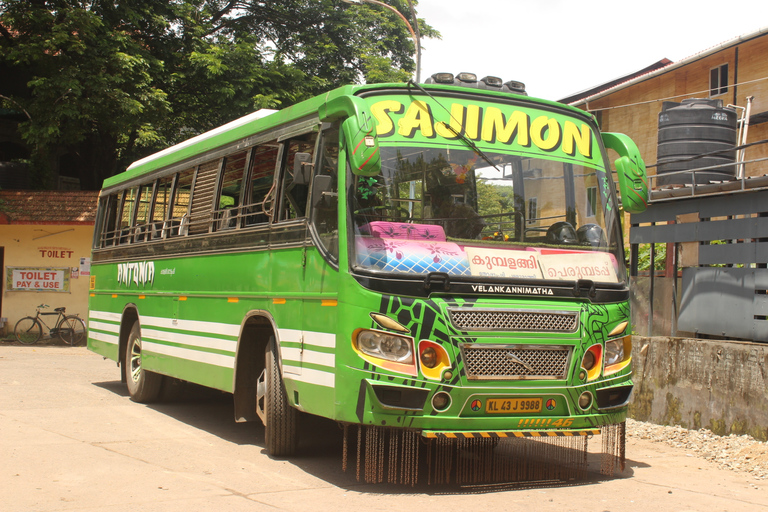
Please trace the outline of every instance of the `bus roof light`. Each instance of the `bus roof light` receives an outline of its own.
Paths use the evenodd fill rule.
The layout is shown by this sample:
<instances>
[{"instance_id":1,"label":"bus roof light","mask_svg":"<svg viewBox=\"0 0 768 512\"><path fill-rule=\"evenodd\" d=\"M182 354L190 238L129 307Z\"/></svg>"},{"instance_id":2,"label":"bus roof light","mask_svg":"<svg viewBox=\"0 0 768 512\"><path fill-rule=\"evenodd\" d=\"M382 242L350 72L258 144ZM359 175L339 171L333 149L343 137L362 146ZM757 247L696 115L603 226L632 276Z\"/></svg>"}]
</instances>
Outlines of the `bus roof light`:
<instances>
[{"instance_id":1,"label":"bus roof light","mask_svg":"<svg viewBox=\"0 0 768 512\"><path fill-rule=\"evenodd\" d=\"M501 88L503 86L503 82L501 78L492 76L487 76L479 80L484 84L489 87L497 88Z\"/></svg>"},{"instance_id":2,"label":"bus roof light","mask_svg":"<svg viewBox=\"0 0 768 512\"><path fill-rule=\"evenodd\" d=\"M454 82L454 75L451 73L435 73L424 82L426 83L453 84Z\"/></svg>"},{"instance_id":3,"label":"bus roof light","mask_svg":"<svg viewBox=\"0 0 768 512\"><path fill-rule=\"evenodd\" d=\"M477 81L477 75L473 73L462 72L457 75L456 76L456 80L460 82L471 83L476 83Z\"/></svg>"},{"instance_id":4,"label":"bus roof light","mask_svg":"<svg viewBox=\"0 0 768 512\"><path fill-rule=\"evenodd\" d=\"M510 92L527 96L526 88L524 83L517 81L509 81L503 84Z\"/></svg>"}]
</instances>

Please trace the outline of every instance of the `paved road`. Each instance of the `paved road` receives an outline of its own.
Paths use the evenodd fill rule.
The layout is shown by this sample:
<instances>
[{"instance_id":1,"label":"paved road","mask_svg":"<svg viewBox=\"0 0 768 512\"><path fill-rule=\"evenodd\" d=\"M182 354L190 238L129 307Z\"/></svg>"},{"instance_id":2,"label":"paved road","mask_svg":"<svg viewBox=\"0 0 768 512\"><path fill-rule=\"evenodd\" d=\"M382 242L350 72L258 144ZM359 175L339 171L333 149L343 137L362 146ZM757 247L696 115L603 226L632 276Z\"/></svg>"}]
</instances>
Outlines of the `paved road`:
<instances>
[{"instance_id":1,"label":"paved road","mask_svg":"<svg viewBox=\"0 0 768 512\"><path fill-rule=\"evenodd\" d=\"M82 348L47 346L21 346L0 342L0 511L159 511L168 512L270 510L320 511L327 510L424 510L456 511L479 510L580 511L729 511L768 511L768 482L752 480L747 476L718 468L683 451L647 441L631 439L627 447L628 465L622 476L607 479L594 473L578 484L563 486L530 486L454 489L361 484L355 480L354 468L345 474L341 469L339 432L335 425L318 421L305 428L302 455L287 461L271 460L263 450L263 428L253 424L235 424L229 396L196 388L187 390L173 401L147 407L129 401L114 364Z\"/></svg>"}]
</instances>

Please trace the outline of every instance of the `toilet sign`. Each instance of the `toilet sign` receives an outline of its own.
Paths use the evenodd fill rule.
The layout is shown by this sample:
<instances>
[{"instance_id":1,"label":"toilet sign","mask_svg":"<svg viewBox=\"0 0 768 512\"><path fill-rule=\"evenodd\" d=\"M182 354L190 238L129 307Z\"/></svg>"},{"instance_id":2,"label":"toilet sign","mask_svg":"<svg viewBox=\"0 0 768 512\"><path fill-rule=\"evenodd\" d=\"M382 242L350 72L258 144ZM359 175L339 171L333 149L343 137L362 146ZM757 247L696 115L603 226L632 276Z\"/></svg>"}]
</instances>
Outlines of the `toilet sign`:
<instances>
[{"instance_id":1,"label":"toilet sign","mask_svg":"<svg viewBox=\"0 0 768 512\"><path fill-rule=\"evenodd\" d=\"M17 267L16 267L6 267L6 291L35 291L58 292L69 292L71 272L70 268Z\"/></svg>"}]
</instances>

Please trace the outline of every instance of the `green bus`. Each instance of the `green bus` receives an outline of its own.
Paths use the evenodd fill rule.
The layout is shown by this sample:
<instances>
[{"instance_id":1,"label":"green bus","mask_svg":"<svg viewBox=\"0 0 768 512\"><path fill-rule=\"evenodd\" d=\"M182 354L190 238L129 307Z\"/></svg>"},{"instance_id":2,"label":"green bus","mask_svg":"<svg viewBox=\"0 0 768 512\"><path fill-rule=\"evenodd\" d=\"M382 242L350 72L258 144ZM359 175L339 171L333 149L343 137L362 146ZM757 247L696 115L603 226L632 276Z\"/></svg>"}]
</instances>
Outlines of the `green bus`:
<instances>
[{"instance_id":1,"label":"green bus","mask_svg":"<svg viewBox=\"0 0 768 512\"><path fill-rule=\"evenodd\" d=\"M419 460L428 460L431 482L505 481L513 475L502 458L535 452L547 444L584 452L588 438L601 433L606 456L624 465L624 423L632 384L629 292L621 229L621 211L642 212L647 198L645 167L634 143L626 135L601 133L593 116L562 104L528 97L522 83L468 74L439 73L420 83L345 86L279 111L259 111L133 163L126 171L105 181L101 192L92 255L88 332L88 348L118 363L132 400L151 403L174 378L233 394L235 421L263 421L266 450L275 458L295 453L301 417L315 414L343 426L345 469L349 442L357 442L357 467L367 481L417 481ZM613 150L623 206L619 204L606 148ZM468 451L491 470L477 471L462 461Z\"/></svg>"}]
</instances>

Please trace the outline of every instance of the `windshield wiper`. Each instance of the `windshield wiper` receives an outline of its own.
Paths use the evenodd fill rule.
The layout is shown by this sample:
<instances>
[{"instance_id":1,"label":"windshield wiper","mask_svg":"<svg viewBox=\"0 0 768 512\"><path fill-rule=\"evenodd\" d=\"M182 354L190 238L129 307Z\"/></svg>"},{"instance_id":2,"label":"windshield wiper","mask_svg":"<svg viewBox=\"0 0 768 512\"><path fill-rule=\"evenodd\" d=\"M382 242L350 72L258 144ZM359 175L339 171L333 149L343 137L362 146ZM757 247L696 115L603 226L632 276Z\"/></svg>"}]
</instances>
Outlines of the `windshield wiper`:
<instances>
[{"instance_id":1,"label":"windshield wiper","mask_svg":"<svg viewBox=\"0 0 768 512\"><path fill-rule=\"evenodd\" d=\"M477 146L474 142L458 131L449 123L443 123L443 125L458 137L478 155L503 176L504 176L504 172L481 150ZM432 99L446 111L453 121L457 121L446 107L435 97L428 91L412 80L409 80L408 84L414 86Z\"/></svg>"}]
</instances>

